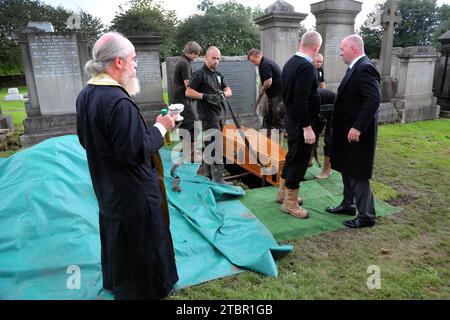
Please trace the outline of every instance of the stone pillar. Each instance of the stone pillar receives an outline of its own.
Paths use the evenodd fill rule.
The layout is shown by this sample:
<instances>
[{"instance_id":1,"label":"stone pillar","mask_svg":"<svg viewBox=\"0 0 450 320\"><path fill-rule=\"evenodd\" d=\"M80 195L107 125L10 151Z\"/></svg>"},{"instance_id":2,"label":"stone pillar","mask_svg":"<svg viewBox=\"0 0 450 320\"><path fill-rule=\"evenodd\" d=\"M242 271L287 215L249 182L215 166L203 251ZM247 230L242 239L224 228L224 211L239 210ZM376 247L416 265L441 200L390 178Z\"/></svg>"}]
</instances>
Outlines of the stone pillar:
<instances>
[{"instance_id":1,"label":"stone pillar","mask_svg":"<svg viewBox=\"0 0 450 320\"><path fill-rule=\"evenodd\" d=\"M436 99L433 95L432 88L433 84L434 68L437 55L436 49L431 47L410 47L404 48L398 56L400 60L400 64L398 72L398 81L395 96L392 102L400 115L401 122L406 123L418 121L435 119L439 117L440 108L436 103Z\"/></svg>"},{"instance_id":2,"label":"stone pillar","mask_svg":"<svg viewBox=\"0 0 450 320\"><path fill-rule=\"evenodd\" d=\"M133 98L141 110L145 119L149 125L153 123L158 115L160 114L160 110L166 106L163 100L163 95L161 71L160 58L160 46L164 41L163 37L154 36L150 33L141 33L127 37L134 45L138 61L137 64L137 76L139 80L141 88L140 93Z\"/></svg>"},{"instance_id":3,"label":"stone pillar","mask_svg":"<svg viewBox=\"0 0 450 320\"><path fill-rule=\"evenodd\" d=\"M440 51L441 55L438 61L435 74L434 89L434 94L437 98L437 104L441 106L441 117L450 118L450 30L449 30L437 40L442 44Z\"/></svg>"},{"instance_id":4,"label":"stone pillar","mask_svg":"<svg viewBox=\"0 0 450 320\"><path fill-rule=\"evenodd\" d=\"M380 59L382 63L381 74L381 80L382 102L385 103L390 103L393 96L393 83L391 75L392 67L391 68L393 57L393 50L394 30L397 25L401 22L401 18L398 12L398 8L396 0L390 0L387 2L387 6L381 17L381 24L384 30L382 43L381 54Z\"/></svg>"},{"instance_id":5,"label":"stone pillar","mask_svg":"<svg viewBox=\"0 0 450 320\"><path fill-rule=\"evenodd\" d=\"M273 60L282 68L287 61L294 55L297 49L299 41L300 23L306 18L307 14L295 12L294 7L284 1L277 1L267 8L264 15L255 19L254 22L260 26L261 34L261 52L267 57Z\"/></svg>"},{"instance_id":6,"label":"stone pillar","mask_svg":"<svg viewBox=\"0 0 450 320\"><path fill-rule=\"evenodd\" d=\"M339 85L345 73L347 67L342 61L340 55L340 43L346 37L355 33L355 19L357 15L361 10L362 6L361 2L350 0L326 0L311 4L311 12L316 16L316 30L323 36L323 44L320 50L324 57L324 64L323 66L328 90L329 89L336 92Z\"/></svg>"},{"instance_id":7,"label":"stone pillar","mask_svg":"<svg viewBox=\"0 0 450 320\"><path fill-rule=\"evenodd\" d=\"M56 33L48 32L35 28L24 28L15 35L20 44L29 100L25 104L27 116L24 122L25 133L20 138L22 147L28 147L52 137L76 133L76 98L87 80L87 76L84 72L84 66L87 61L87 43L81 33Z\"/></svg>"}]
</instances>

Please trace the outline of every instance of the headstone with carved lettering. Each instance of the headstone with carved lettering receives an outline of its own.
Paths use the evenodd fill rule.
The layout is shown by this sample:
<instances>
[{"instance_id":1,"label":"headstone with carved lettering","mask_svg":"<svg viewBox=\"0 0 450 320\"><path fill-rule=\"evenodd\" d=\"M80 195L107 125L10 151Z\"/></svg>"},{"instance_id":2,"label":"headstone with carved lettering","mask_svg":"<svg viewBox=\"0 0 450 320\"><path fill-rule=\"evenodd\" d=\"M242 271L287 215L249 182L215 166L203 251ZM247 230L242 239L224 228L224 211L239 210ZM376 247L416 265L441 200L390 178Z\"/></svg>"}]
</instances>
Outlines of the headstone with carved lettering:
<instances>
[{"instance_id":1,"label":"headstone with carved lettering","mask_svg":"<svg viewBox=\"0 0 450 320\"><path fill-rule=\"evenodd\" d=\"M22 52L22 57L29 100L25 103L27 116L24 122L25 133L21 138L22 147L28 147L51 137L76 133L76 100L79 93L88 79L83 70L84 66L88 59L88 54L86 42L80 33L59 33L47 32L34 28L25 28L16 33Z\"/></svg>"}]
</instances>

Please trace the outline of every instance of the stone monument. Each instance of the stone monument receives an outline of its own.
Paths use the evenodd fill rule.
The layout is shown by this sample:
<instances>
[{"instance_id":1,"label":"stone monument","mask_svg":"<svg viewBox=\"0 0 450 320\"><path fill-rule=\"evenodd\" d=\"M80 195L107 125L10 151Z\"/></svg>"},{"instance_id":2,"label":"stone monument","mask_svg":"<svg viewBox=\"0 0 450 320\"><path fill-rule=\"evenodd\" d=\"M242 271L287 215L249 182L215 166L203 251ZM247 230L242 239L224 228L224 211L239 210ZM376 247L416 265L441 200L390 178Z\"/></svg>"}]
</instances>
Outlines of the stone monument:
<instances>
[{"instance_id":1,"label":"stone monument","mask_svg":"<svg viewBox=\"0 0 450 320\"><path fill-rule=\"evenodd\" d=\"M450 30L449 30L437 40L441 43L440 56L436 68L434 86L434 94L437 98L437 104L441 106L441 117L450 118Z\"/></svg>"},{"instance_id":2,"label":"stone monument","mask_svg":"<svg viewBox=\"0 0 450 320\"><path fill-rule=\"evenodd\" d=\"M260 26L261 34L261 52L267 57L273 60L282 68L287 61L295 54L298 46L300 34L300 23L306 18L307 14L295 12L294 6L284 1L278 0L266 9L264 15L255 19L255 23Z\"/></svg>"},{"instance_id":3,"label":"stone monument","mask_svg":"<svg viewBox=\"0 0 450 320\"><path fill-rule=\"evenodd\" d=\"M396 26L401 22L401 18L398 13L397 0L388 0L386 9L383 13L381 19L381 24L384 30L382 44L380 60L382 65L381 72L381 80L382 98L382 102L387 103L391 102L393 95L393 84L391 74L391 68L393 56L393 49L394 31Z\"/></svg>"},{"instance_id":4,"label":"stone monument","mask_svg":"<svg viewBox=\"0 0 450 320\"><path fill-rule=\"evenodd\" d=\"M436 99L433 95L432 91L435 62L438 55L436 49L431 47L415 47L403 48L399 54L397 55L400 61L398 71L396 89L392 102L399 113L401 122L406 123L418 121L435 119L439 117L440 107L436 103Z\"/></svg>"},{"instance_id":5,"label":"stone monument","mask_svg":"<svg viewBox=\"0 0 450 320\"><path fill-rule=\"evenodd\" d=\"M160 46L164 41L163 37L154 36L150 33L140 33L128 37L135 47L136 55L138 60L137 65L137 76L139 80L141 88L140 93L133 98L141 110L145 119L149 125L153 123L164 107L161 72L160 59Z\"/></svg>"},{"instance_id":6,"label":"stone monument","mask_svg":"<svg viewBox=\"0 0 450 320\"><path fill-rule=\"evenodd\" d=\"M20 138L22 147L28 147L51 137L76 133L76 98L88 79L83 70L84 66L88 59L87 44L83 36L79 33L59 33L45 32L39 29L27 27L16 33L21 49L29 100L25 104L27 116L24 122L25 133Z\"/></svg>"},{"instance_id":7,"label":"stone monument","mask_svg":"<svg viewBox=\"0 0 450 320\"><path fill-rule=\"evenodd\" d=\"M3 132L15 130L14 129L13 120L12 121L12 116L8 115L3 115L2 112L1 105L0 107L0 131L5 131Z\"/></svg>"},{"instance_id":8,"label":"stone monument","mask_svg":"<svg viewBox=\"0 0 450 320\"><path fill-rule=\"evenodd\" d=\"M8 90L8 94L4 97L4 101L8 102L11 101L22 101L23 99L23 95L20 94L18 88L9 88Z\"/></svg>"},{"instance_id":9,"label":"stone monument","mask_svg":"<svg viewBox=\"0 0 450 320\"><path fill-rule=\"evenodd\" d=\"M362 2L351 0L326 0L311 4L311 12L316 16L316 30L323 36L323 44L320 51L324 57L324 63L323 67L327 83L327 88L332 91L336 92L339 85L345 73L347 67L342 61L340 57L340 43L346 37L355 33L355 19L357 15L361 10L362 6Z\"/></svg>"}]
</instances>

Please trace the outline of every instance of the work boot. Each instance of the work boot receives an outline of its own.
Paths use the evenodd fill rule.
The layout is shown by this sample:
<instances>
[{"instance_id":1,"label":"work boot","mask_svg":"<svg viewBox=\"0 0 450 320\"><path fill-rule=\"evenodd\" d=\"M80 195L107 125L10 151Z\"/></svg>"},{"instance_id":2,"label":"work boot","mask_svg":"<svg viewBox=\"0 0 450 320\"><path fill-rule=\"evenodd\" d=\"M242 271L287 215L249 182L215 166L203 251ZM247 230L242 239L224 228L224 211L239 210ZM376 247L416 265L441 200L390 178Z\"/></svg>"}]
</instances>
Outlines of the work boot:
<instances>
[{"instance_id":1,"label":"work boot","mask_svg":"<svg viewBox=\"0 0 450 320\"><path fill-rule=\"evenodd\" d=\"M222 164L212 164L211 166L210 164L211 170L212 180L213 182L225 185L229 185L231 186L234 184L223 179L224 173L224 165Z\"/></svg>"},{"instance_id":2,"label":"work boot","mask_svg":"<svg viewBox=\"0 0 450 320\"><path fill-rule=\"evenodd\" d=\"M285 183L285 179L281 178L280 177L279 189L277 194L276 201L277 203L282 204L285 198L285 189L286 191ZM298 197L298 205L302 205L303 203L303 201L301 197Z\"/></svg>"},{"instance_id":3,"label":"work boot","mask_svg":"<svg viewBox=\"0 0 450 320\"><path fill-rule=\"evenodd\" d=\"M201 175L206 177L210 179L212 178L211 169L211 165L207 165L207 164L203 162L200 166L197 172L198 175Z\"/></svg>"},{"instance_id":4,"label":"work boot","mask_svg":"<svg viewBox=\"0 0 450 320\"><path fill-rule=\"evenodd\" d=\"M327 155L324 159L324 164L322 170L322 172L318 175L315 176L316 179L326 179L330 177L331 173L331 164L330 157L327 157Z\"/></svg>"},{"instance_id":5,"label":"work boot","mask_svg":"<svg viewBox=\"0 0 450 320\"><path fill-rule=\"evenodd\" d=\"M299 189L290 189L286 188L285 191L285 198L281 206L281 211L288 213L297 218L303 219L307 219L309 216L307 211L298 205L297 201L298 199Z\"/></svg>"}]
</instances>

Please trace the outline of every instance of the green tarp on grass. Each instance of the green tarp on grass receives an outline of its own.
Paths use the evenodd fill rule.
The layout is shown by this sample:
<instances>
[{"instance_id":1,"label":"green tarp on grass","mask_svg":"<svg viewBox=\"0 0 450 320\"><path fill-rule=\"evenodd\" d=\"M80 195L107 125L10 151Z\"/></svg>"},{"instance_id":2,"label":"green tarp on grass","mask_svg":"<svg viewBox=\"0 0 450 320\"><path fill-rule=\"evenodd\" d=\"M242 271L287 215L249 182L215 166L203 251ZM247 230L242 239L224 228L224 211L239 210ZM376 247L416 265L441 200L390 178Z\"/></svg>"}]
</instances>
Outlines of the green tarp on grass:
<instances>
[{"instance_id":1,"label":"green tarp on grass","mask_svg":"<svg viewBox=\"0 0 450 320\"><path fill-rule=\"evenodd\" d=\"M92 187L84 151L79 144L77 137L72 135L47 140L0 162L0 299L111 299L112 295L102 290L98 223L98 206ZM278 258L292 251L292 246L279 246L268 230L238 199L244 195L244 191L238 187L221 186L209 182L206 178L194 175L198 165L185 165L177 172L182 178L182 193L174 193L168 188L171 226L180 280L177 284L177 289L249 270L276 277L278 273L274 258ZM162 154L167 175L171 167L170 152L163 149ZM80 288L72 287L74 278L73 270L79 270ZM171 186L173 181L167 176L166 185Z\"/></svg>"},{"instance_id":2,"label":"green tarp on grass","mask_svg":"<svg viewBox=\"0 0 450 320\"><path fill-rule=\"evenodd\" d=\"M279 188L273 187L268 187L259 189L247 190L245 197L241 199L242 203L266 225L277 241L285 241L303 238L327 232L334 231L345 228L341 222L352 219L352 216L344 215L339 216L326 213L325 208L329 206L336 206L341 202L343 189L341 176L338 172L334 172L329 179L317 180L312 178L321 171L318 167L313 167L308 169L307 175L305 177L306 181L301 183L301 195L304 201L304 207L310 214L310 218L305 220L292 218L291 216L280 211L280 205L274 202L276 193ZM389 205L381 201L375 201L376 213L378 217L399 213L401 209Z\"/></svg>"}]
</instances>

